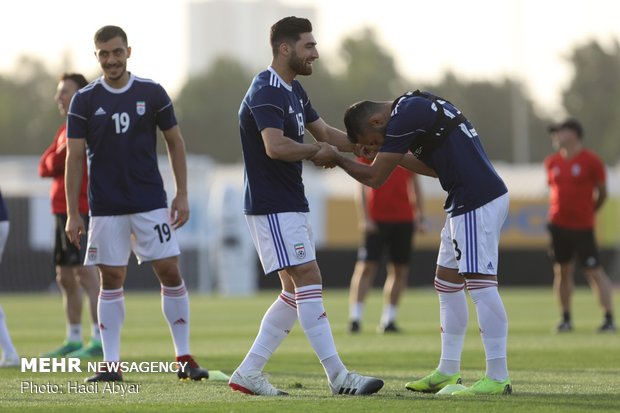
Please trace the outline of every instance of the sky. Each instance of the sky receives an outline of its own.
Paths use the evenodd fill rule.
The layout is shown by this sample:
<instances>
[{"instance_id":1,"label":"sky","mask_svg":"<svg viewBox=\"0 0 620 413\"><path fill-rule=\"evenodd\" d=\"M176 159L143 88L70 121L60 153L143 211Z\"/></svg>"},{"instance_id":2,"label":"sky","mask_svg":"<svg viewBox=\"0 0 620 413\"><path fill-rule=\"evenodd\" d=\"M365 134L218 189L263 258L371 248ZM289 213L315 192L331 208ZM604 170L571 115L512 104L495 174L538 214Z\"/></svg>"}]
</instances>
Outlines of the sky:
<instances>
[{"instance_id":1,"label":"sky","mask_svg":"<svg viewBox=\"0 0 620 413\"><path fill-rule=\"evenodd\" d=\"M306 0L279 0L284 3L316 6L318 19L313 23L315 37L324 62L337 61L337 49L343 36L352 35L369 26L374 27L379 41L395 57L399 71L408 79L428 82L437 80L448 70L467 80L500 80L507 76L522 80L539 108L552 115L561 115L560 94L573 76L566 58L574 47L593 39L610 48L615 39L620 39L620 2L613 0ZM100 27L107 24L119 25L127 31L132 51L130 70L142 76L156 79L174 96L180 89L187 76L188 39L186 0L12 0L3 2L3 21L0 25L1 50L0 75L10 75L19 70L18 57L24 55L33 55L45 61L49 68L60 72L66 68L94 75L99 72L93 54L92 34ZM265 66L270 62L270 56L265 56Z\"/></svg>"}]
</instances>

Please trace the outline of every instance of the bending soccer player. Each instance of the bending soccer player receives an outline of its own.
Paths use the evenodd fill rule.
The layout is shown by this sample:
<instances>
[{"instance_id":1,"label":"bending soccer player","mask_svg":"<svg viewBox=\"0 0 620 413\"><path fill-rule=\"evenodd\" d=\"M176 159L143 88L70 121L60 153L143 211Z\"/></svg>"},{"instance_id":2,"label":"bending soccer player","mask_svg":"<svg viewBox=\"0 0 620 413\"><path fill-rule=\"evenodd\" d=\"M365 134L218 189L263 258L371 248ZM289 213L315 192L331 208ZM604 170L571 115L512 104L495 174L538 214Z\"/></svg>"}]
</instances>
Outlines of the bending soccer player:
<instances>
[{"instance_id":1,"label":"bending soccer player","mask_svg":"<svg viewBox=\"0 0 620 413\"><path fill-rule=\"evenodd\" d=\"M461 356L468 320L468 309L464 288L468 290L475 305L487 362L485 377L468 388L457 391L452 394L509 394L512 390L507 368L506 349L508 325L506 313L497 288L498 250L500 231L508 212L509 200L507 188L487 158L476 130L453 104L432 94L417 91L408 93L391 102L364 101L353 105L346 111L344 119L349 139L371 156L377 155L371 165L367 166L341 155L333 149L318 165L329 166L338 165L359 182L372 187L380 187L399 164L417 173L438 177L442 187L448 194L444 207L447 215L442 231L434 284L439 296L442 348L439 365L435 371L422 379L406 384L406 388L413 391L436 392L449 384L461 383L460 370Z\"/></svg>"}]
</instances>

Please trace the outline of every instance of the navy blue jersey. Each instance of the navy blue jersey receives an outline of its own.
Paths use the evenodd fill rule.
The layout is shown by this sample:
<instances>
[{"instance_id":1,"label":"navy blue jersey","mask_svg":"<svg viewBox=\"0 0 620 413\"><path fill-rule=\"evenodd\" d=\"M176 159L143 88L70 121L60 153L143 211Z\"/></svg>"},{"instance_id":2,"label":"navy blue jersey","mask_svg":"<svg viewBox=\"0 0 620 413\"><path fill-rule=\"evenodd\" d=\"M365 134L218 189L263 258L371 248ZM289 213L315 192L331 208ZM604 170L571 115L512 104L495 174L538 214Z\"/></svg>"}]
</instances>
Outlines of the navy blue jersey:
<instances>
[{"instance_id":1,"label":"navy blue jersey","mask_svg":"<svg viewBox=\"0 0 620 413\"><path fill-rule=\"evenodd\" d=\"M7 221L9 220L8 215L8 211L4 200L2 196L2 194L0 191L0 222L3 221Z\"/></svg>"},{"instance_id":2,"label":"navy blue jersey","mask_svg":"<svg viewBox=\"0 0 620 413\"><path fill-rule=\"evenodd\" d=\"M86 138L89 173L88 197L91 215L97 216L130 214L168 207L162 179L158 167L156 150L157 126L164 132L177 124L171 100L161 85L149 80L130 75L128 84L120 89L115 89L106 84L103 78L99 78L77 92L72 99L69 109L67 124L67 138Z\"/></svg>"},{"instance_id":3,"label":"navy blue jersey","mask_svg":"<svg viewBox=\"0 0 620 413\"><path fill-rule=\"evenodd\" d=\"M427 98L406 94L395 101L386 132L385 140L380 150L381 152L404 153L411 151L416 157L435 170L442 187L448 194L444 207L449 216L457 216L478 208L507 192L506 186L493 167L486 154L476 131L471 123L465 119L452 130L442 143L438 145L429 141L429 137L426 133L433 128L439 110L443 110L447 118L453 118L461 112L450 103L438 97L436 103Z\"/></svg>"},{"instance_id":4,"label":"navy blue jersey","mask_svg":"<svg viewBox=\"0 0 620 413\"><path fill-rule=\"evenodd\" d=\"M245 168L244 184L245 190L244 213L248 215L261 215L284 212L308 212L309 210L302 180L302 161L290 162L271 159L267 154L261 134L262 130L269 127L283 130L284 136L302 144L305 131L305 124L316 121L319 117L313 108L307 95L300 83L294 80L292 85L286 84L270 66L254 78L241 104L239 111L240 132Z\"/></svg>"}]
</instances>

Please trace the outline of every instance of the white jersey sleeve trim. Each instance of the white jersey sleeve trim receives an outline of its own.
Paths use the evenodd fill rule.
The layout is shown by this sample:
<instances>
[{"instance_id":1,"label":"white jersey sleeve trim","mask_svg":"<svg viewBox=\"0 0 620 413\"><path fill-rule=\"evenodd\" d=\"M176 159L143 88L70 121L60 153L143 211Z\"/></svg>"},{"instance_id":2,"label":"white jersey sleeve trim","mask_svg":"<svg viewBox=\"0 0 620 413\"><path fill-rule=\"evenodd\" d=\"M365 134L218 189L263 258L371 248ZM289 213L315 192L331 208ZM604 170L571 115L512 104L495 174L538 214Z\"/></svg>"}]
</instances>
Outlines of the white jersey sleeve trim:
<instances>
[{"instance_id":1,"label":"white jersey sleeve trim","mask_svg":"<svg viewBox=\"0 0 620 413\"><path fill-rule=\"evenodd\" d=\"M276 108L282 112L284 113L283 109L281 107L271 104L259 104L261 105L251 106L247 105L251 108L249 109L253 109L265 106L271 106Z\"/></svg>"},{"instance_id":2,"label":"white jersey sleeve trim","mask_svg":"<svg viewBox=\"0 0 620 413\"><path fill-rule=\"evenodd\" d=\"M390 134L386 134L386 136L388 136L398 138L406 136L413 134L417 132L424 132L424 130L422 129L419 129L412 131L397 135Z\"/></svg>"},{"instance_id":3,"label":"white jersey sleeve trim","mask_svg":"<svg viewBox=\"0 0 620 413\"><path fill-rule=\"evenodd\" d=\"M79 118L83 120L87 120L87 118L72 112L68 112L67 116L74 116Z\"/></svg>"},{"instance_id":4,"label":"white jersey sleeve trim","mask_svg":"<svg viewBox=\"0 0 620 413\"><path fill-rule=\"evenodd\" d=\"M172 102L171 101L163 107L157 111L158 113L162 111L170 106L172 106Z\"/></svg>"}]
</instances>

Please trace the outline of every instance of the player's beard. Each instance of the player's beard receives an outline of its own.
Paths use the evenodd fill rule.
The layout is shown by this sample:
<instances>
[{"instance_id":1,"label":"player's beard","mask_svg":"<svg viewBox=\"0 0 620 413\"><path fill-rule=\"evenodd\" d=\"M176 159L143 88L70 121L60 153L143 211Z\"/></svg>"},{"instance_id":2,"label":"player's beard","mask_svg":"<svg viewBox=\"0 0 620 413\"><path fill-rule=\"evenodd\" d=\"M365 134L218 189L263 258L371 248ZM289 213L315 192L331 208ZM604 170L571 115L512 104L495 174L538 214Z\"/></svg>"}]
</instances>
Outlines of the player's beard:
<instances>
[{"instance_id":1,"label":"player's beard","mask_svg":"<svg viewBox=\"0 0 620 413\"><path fill-rule=\"evenodd\" d=\"M117 81L121 79L126 72L126 64L122 64L119 66L115 65L110 68L118 69L119 70L119 74L113 77L110 72L108 68L106 68L106 76L109 80L113 81Z\"/></svg>"},{"instance_id":2,"label":"player's beard","mask_svg":"<svg viewBox=\"0 0 620 413\"><path fill-rule=\"evenodd\" d=\"M305 64L305 60L301 58L297 55L295 51L293 51L290 57L288 62L289 66L296 74L301 75L307 76L312 74L312 65L308 64L308 65Z\"/></svg>"}]
</instances>

